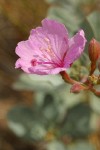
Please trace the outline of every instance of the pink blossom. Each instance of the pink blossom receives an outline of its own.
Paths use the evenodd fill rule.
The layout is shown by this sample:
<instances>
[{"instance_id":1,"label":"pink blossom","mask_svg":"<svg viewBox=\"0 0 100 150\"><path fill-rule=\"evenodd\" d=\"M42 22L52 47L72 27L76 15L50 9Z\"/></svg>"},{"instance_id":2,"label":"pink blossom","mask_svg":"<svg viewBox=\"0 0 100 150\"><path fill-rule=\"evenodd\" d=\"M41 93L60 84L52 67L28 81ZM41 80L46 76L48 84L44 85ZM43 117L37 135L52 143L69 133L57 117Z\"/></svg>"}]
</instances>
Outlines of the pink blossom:
<instances>
[{"instance_id":1,"label":"pink blossom","mask_svg":"<svg viewBox=\"0 0 100 150\"><path fill-rule=\"evenodd\" d=\"M86 40L84 36L84 31L82 30L79 31L76 35L71 38L69 38L67 29L66 29L64 25L54 20L50 20L46 18L42 22L42 27L37 27L36 29L32 29L29 37L28 40L20 42L18 44L16 48L16 54L20 57L17 61L15 65L16 68L21 68L24 72L34 74L44 75L49 74L57 74L62 71L67 70L65 69L70 68L71 64L77 59L78 59L83 51L85 46Z\"/></svg>"}]
</instances>

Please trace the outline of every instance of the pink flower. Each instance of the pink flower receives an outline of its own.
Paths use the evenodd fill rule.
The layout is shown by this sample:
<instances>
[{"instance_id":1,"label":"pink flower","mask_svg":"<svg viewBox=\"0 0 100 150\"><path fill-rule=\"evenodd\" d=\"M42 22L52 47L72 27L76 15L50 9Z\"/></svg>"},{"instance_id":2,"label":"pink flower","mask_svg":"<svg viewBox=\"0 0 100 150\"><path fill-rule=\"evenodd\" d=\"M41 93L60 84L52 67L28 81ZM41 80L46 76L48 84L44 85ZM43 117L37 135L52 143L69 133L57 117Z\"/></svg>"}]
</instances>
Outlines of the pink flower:
<instances>
[{"instance_id":1,"label":"pink flower","mask_svg":"<svg viewBox=\"0 0 100 150\"><path fill-rule=\"evenodd\" d=\"M20 42L19 42L17 47L16 48L16 54L20 57L17 61L15 65L16 68L20 68L27 73L43 75L50 74L57 74L60 72L65 70L70 67L73 62L80 57L80 56L83 51L85 46L86 40L84 36L84 31L82 30L79 31L76 35L71 38L68 37L68 32L64 25L54 20L44 19L42 22L42 27L37 27L36 29L32 29L32 30L28 39L28 40Z\"/></svg>"}]
</instances>

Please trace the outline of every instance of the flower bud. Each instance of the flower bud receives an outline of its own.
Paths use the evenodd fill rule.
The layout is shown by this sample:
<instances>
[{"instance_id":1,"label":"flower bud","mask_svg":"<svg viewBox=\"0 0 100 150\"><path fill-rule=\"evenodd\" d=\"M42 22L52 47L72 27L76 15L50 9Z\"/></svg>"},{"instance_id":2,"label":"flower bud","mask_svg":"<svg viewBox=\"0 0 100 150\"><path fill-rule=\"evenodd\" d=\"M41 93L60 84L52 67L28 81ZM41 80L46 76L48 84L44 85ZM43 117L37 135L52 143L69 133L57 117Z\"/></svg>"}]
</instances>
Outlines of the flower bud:
<instances>
[{"instance_id":1,"label":"flower bud","mask_svg":"<svg viewBox=\"0 0 100 150\"><path fill-rule=\"evenodd\" d=\"M100 73L100 57L98 61L98 67Z\"/></svg>"},{"instance_id":2,"label":"flower bud","mask_svg":"<svg viewBox=\"0 0 100 150\"><path fill-rule=\"evenodd\" d=\"M92 63L96 63L96 62L100 55L100 43L94 39L92 39L89 44L89 48L88 49L89 53L89 57Z\"/></svg>"},{"instance_id":3,"label":"flower bud","mask_svg":"<svg viewBox=\"0 0 100 150\"><path fill-rule=\"evenodd\" d=\"M86 90L86 88L82 85L80 83L77 83L73 84L73 85L70 90L70 92L74 93L78 93L82 90Z\"/></svg>"},{"instance_id":4,"label":"flower bud","mask_svg":"<svg viewBox=\"0 0 100 150\"><path fill-rule=\"evenodd\" d=\"M98 81L98 77L94 75L92 75L88 77L88 79L92 85L96 85Z\"/></svg>"},{"instance_id":5,"label":"flower bud","mask_svg":"<svg viewBox=\"0 0 100 150\"><path fill-rule=\"evenodd\" d=\"M91 67L90 72L90 76L93 74L96 68L96 62L91 62Z\"/></svg>"},{"instance_id":6,"label":"flower bud","mask_svg":"<svg viewBox=\"0 0 100 150\"><path fill-rule=\"evenodd\" d=\"M92 39L89 44L89 48L88 49L89 53L89 57L91 61L91 65L90 74L91 76L93 74L96 68L96 63L98 59L100 56L100 43L94 39Z\"/></svg>"}]
</instances>

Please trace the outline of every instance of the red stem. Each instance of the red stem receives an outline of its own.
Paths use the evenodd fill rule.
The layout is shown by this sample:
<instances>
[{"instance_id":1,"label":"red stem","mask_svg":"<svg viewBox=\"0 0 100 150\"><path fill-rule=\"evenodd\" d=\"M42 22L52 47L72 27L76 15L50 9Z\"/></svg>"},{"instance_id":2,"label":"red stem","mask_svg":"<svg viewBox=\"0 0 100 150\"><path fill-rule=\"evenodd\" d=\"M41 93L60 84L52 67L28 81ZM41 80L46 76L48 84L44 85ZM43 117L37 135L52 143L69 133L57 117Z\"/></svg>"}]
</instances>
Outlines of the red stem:
<instances>
[{"instance_id":1,"label":"red stem","mask_svg":"<svg viewBox=\"0 0 100 150\"><path fill-rule=\"evenodd\" d=\"M71 78L70 77L65 71L64 71L60 72L60 73L64 81L68 83L73 85L74 84L78 83L81 84L81 87L82 85L84 90L89 90L95 94L96 96L100 96L100 91L97 91L97 90L92 87L94 86L87 85L80 82L78 82Z\"/></svg>"},{"instance_id":2,"label":"red stem","mask_svg":"<svg viewBox=\"0 0 100 150\"><path fill-rule=\"evenodd\" d=\"M60 73L64 81L70 84L73 84L78 83L76 81L71 78L70 77L65 71L64 71L60 72Z\"/></svg>"}]
</instances>

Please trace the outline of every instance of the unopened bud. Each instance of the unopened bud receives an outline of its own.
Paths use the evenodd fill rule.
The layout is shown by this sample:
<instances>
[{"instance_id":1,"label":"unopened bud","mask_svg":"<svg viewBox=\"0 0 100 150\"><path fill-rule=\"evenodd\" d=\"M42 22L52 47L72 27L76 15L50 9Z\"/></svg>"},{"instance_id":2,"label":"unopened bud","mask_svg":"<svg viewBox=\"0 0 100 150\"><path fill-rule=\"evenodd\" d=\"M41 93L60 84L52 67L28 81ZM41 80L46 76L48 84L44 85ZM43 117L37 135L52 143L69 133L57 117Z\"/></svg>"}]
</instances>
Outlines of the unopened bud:
<instances>
[{"instance_id":1,"label":"unopened bud","mask_svg":"<svg viewBox=\"0 0 100 150\"><path fill-rule=\"evenodd\" d=\"M98 81L98 77L94 75L92 75L88 77L89 80L91 84L96 85Z\"/></svg>"},{"instance_id":2,"label":"unopened bud","mask_svg":"<svg viewBox=\"0 0 100 150\"><path fill-rule=\"evenodd\" d=\"M80 83L77 83L73 84L73 85L70 90L70 92L74 93L78 93L82 90L86 90L86 88L82 85Z\"/></svg>"},{"instance_id":3,"label":"unopened bud","mask_svg":"<svg viewBox=\"0 0 100 150\"><path fill-rule=\"evenodd\" d=\"M91 67L90 74L91 76L94 72L96 68L96 63L98 59L100 56L100 43L94 39L92 39L89 44L89 50L88 48L89 53L89 57L91 61Z\"/></svg>"},{"instance_id":4,"label":"unopened bud","mask_svg":"<svg viewBox=\"0 0 100 150\"><path fill-rule=\"evenodd\" d=\"M92 39L89 44L89 48L88 49L89 53L89 57L92 63L96 63L96 62L100 55L100 43L94 39Z\"/></svg>"},{"instance_id":5,"label":"unopened bud","mask_svg":"<svg viewBox=\"0 0 100 150\"><path fill-rule=\"evenodd\" d=\"M100 57L98 61L98 67L100 73Z\"/></svg>"},{"instance_id":6,"label":"unopened bud","mask_svg":"<svg viewBox=\"0 0 100 150\"><path fill-rule=\"evenodd\" d=\"M96 62L91 62L91 63L90 75L92 75L94 72L96 68Z\"/></svg>"}]
</instances>

